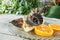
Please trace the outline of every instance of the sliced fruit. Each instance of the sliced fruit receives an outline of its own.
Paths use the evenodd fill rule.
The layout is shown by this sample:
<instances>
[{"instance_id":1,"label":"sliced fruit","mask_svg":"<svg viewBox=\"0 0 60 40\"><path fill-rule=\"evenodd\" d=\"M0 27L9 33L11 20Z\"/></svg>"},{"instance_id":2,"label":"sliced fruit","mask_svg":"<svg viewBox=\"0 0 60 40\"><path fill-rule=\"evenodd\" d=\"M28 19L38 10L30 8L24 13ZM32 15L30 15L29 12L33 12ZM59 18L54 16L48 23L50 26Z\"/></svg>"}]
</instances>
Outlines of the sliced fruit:
<instances>
[{"instance_id":1,"label":"sliced fruit","mask_svg":"<svg viewBox=\"0 0 60 40\"><path fill-rule=\"evenodd\" d=\"M51 28L46 25L42 24L43 25L36 26L35 29L35 34L42 36L44 36L48 37L53 35L53 31L52 28Z\"/></svg>"},{"instance_id":2,"label":"sliced fruit","mask_svg":"<svg viewBox=\"0 0 60 40\"><path fill-rule=\"evenodd\" d=\"M56 24L49 24L48 26L52 28L55 32L60 32L60 25Z\"/></svg>"}]
</instances>

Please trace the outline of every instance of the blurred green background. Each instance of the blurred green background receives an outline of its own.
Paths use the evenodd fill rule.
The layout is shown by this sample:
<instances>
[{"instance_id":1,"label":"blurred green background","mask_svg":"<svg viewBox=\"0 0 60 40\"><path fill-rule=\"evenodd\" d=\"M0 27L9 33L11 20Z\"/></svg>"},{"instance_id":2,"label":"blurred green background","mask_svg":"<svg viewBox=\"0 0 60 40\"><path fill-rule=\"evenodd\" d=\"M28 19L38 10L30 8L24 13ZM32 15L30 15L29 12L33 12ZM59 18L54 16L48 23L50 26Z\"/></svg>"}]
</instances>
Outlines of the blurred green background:
<instances>
[{"instance_id":1,"label":"blurred green background","mask_svg":"<svg viewBox=\"0 0 60 40\"><path fill-rule=\"evenodd\" d=\"M0 0L0 14L7 14L5 13L12 14L23 14L24 15L29 14L29 13L33 8L42 7L43 6L42 2L39 1L41 0Z\"/></svg>"}]
</instances>

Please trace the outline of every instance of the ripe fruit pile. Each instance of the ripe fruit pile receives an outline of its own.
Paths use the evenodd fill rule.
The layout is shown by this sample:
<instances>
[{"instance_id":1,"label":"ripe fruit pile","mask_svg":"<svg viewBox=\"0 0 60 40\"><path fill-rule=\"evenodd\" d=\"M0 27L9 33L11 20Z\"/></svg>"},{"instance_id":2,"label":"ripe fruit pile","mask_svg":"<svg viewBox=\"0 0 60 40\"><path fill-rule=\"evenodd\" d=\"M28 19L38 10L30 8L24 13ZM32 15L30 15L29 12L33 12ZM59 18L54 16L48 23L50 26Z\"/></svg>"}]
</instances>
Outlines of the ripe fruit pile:
<instances>
[{"instance_id":1,"label":"ripe fruit pile","mask_svg":"<svg viewBox=\"0 0 60 40\"><path fill-rule=\"evenodd\" d=\"M60 32L60 25L56 24L49 24L48 26L44 24L40 24L42 25L36 26L34 31L36 35L48 37L50 36L54 36L52 35L56 32Z\"/></svg>"}]
</instances>

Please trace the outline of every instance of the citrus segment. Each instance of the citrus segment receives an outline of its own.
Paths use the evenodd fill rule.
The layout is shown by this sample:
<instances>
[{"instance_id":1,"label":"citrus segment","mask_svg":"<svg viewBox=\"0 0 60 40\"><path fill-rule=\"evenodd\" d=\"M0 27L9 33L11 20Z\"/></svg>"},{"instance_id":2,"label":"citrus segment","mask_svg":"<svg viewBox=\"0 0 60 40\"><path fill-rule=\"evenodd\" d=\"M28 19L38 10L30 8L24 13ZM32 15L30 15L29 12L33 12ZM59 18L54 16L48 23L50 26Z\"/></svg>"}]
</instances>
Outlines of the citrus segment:
<instances>
[{"instance_id":1,"label":"citrus segment","mask_svg":"<svg viewBox=\"0 0 60 40\"><path fill-rule=\"evenodd\" d=\"M52 28L55 32L60 32L60 25L56 24L49 24L48 26Z\"/></svg>"},{"instance_id":2,"label":"citrus segment","mask_svg":"<svg viewBox=\"0 0 60 40\"><path fill-rule=\"evenodd\" d=\"M54 35L53 34L53 30L49 27L47 25L41 24L43 25L36 26L35 29L35 34L42 36L46 36L46 37Z\"/></svg>"}]
</instances>

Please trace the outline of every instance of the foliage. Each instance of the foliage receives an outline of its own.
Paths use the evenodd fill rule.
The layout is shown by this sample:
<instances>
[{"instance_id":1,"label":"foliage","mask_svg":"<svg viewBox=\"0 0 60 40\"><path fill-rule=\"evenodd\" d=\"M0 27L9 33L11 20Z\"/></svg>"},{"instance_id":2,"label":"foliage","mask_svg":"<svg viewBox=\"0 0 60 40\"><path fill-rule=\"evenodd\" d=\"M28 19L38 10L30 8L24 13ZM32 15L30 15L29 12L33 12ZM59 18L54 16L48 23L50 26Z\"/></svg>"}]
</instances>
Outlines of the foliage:
<instances>
[{"instance_id":1,"label":"foliage","mask_svg":"<svg viewBox=\"0 0 60 40\"><path fill-rule=\"evenodd\" d=\"M0 14L6 14L4 13L15 14L21 14L26 15L27 14L34 8L42 6L42 3L38 0L0 0Z\"/></svg>"}]
</instances>

